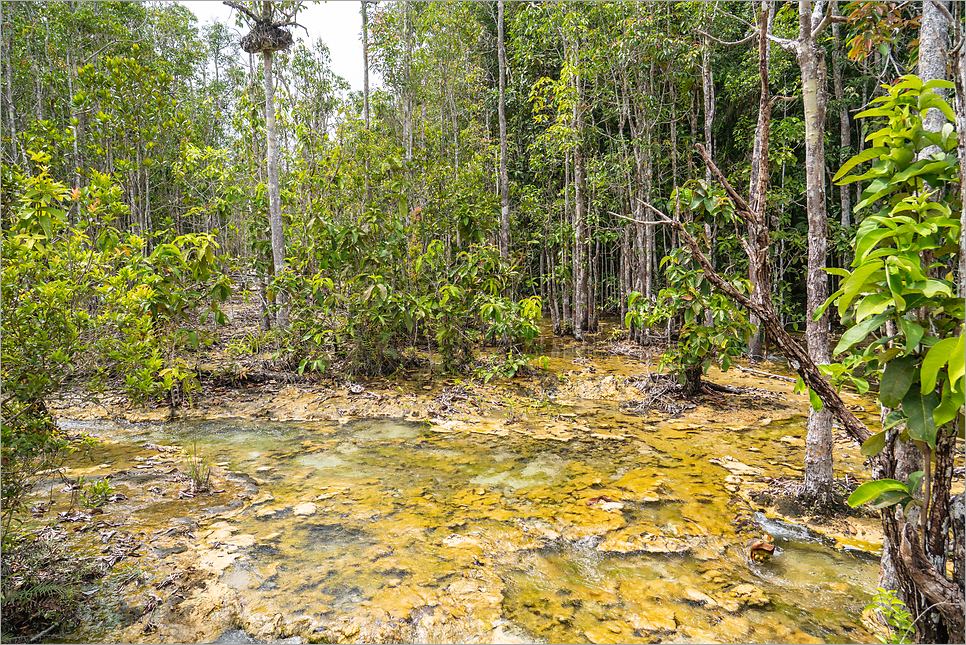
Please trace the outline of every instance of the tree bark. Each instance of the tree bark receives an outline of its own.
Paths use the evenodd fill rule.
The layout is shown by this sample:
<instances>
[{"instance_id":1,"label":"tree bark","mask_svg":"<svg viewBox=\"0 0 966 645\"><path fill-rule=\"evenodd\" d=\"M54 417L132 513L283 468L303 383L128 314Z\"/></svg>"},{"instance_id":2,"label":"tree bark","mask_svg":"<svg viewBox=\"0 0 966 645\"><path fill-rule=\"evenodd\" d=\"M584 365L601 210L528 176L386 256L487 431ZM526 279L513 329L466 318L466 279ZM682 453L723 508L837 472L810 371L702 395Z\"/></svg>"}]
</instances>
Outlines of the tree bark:
<instances>
[{"instance_id":1,"label":"tree bark","mask_svg":"<svg viewBox=\"0 0 966 645\"><path fill-rule=\"evenodd\" d=\"M702 53L701 73L702 83L702 92L704 108L704 116L703 127L705 144L709 157L713 159L714 150L713 137L713 124L715 117L715 92L713 72L710 55L711 47L711 38L705 37ZM711 263L714 264L715 228L712 223L705 222L705 233L708 241ZM710 184L714 179L710 171L706 166L705 173L705 181Z\"/></svg>"},{"instance_id":2,"label":"tree bark","mask_svg":"<svg viewBox=\"0 0 966 645\"><path fill-rule=\"evenodd\" d=\"M953 21L955 32L955 44L951 51L953 78L956 89L954 108L957 132L959 133L958 142L959 180L962 208L960 215L962 227L960 231L966 231L966 32L962 24L963 17L961 12L958 19ZM958 297L966 297L966 236L961 234L958 271ZM961 5L958 10L962 12Z\"/></svg>"},{"instance_id":3,"label":"tree bark","mask_svg":"<svg viewBox=\"0 0 966 645\"><path fill-rule=\"evenodd\" d=\"M701 76L702 82L702 90L704 105L704 140L708 155L713 159L713 124L715 116L715 95L713 75L710 58L711 41L706 36L704 48L702 50ZM713 180L710 168L705 169L705 180L710 184Z\"/></svg>"},{"instance_id":4,"label":"tree bark","mask_svg":"<svg viewBox=\"0 0 966 645\"><path fill-rule=\"evenodd\" d=\"M851 124L848 109L845 101L841 60L845 56L840 37L840 25L836 22L832 27L834 38L836 42L835 53L832 66L833 70L833 87L835 98L839 106L840 134L840 163L844 164L852 155L851 146ZM840 219L842 228L846 229L851 226L851 186L845 185L840 187L840 206L841 210ZM851 259L846 252L846 257L842 257L842 266L849 266ZM839 10L835 1L835 11Z\"/></svg>"},{"instance_id":5,"label":"tree bark","mask_svg":"<svg viewBox=\"0 0 966 645\"><path fill-rule=\"evenodd\" d=\"M819 26L822 20L824 2L817 2L813 8L810 0L799 0L799 35L794 47L801 73L805 126L806 206L808 225L808 261L806 279L807 306L806 339L810 358L817 364L828 363L830 359L829 340L829 320L827 311L816 321L813 314L828 299L828 281L825 271L828 243L826 205L824 134L828 96L824 49L817 42ZM811 410L807 424L805 467L805 496L823 504L832 501L833 485L831 419L830 410Z\"/></svg>"},{"instance_id":6,"label":"tree bark","mask_svg":"<svg viewBox=\"0 0 966 645\"><path fill-rule=\"evenodd\" d=\"M924 0L923 4L920 31L919 57L917 74L923 82L936 79L947 79L947 37L949 25L943 11L947 6L947 0ZM938 132L946 121L945 117L940 110L931 107L923 118L923 128L931 132ZM919 158L924 159L939 151L938 146L929 146L919 153ZM934 91L937 95L945 98L948 91L944 88L935 88Z\"/></svg>"},{"instance_id":7,"label":"tree bark","mask_svg":"<svg viewBox=\"0 0 966 645\"><path fill-rule=\"evenodd\" d=\"M587 265L588 261L585 169L582 148L579 144L575 150L574 172L575 176L575 247L574 262L575 282L574 317L573 326L575 339L583 342L583 332L586 328L588 293ZM581 127L578 120L578 133Z\"/></svg>"},{"instance_id":8,"label":"tree bark","mask_svg":"<svg viewBox=\"0 0 966 645\"><path fill-rule=\"evenodd\" d=\"M765 214L767 202L767 189L770 174L768 157L769 151L770 119L771 104L768 77L769 42L767 36L771 29L771 9L774 5L767 0L762 0L759 20L759 55L760 99L758 121L752 155L749 192L750 196L750 206L760 217L748 221L748 252L750 256L767 251L767 247L763 249L758 248L759 233L755 228L756 222L763 226L768 226ZM749 279L752 284L752 298L760 301L765 298L770 298L771 286L770 275L760 275L757 269L769 265L749 261ZM748 352L749 359L753 362L764 358L764 331L756 315L751 313L749 322L757 328L749 341Z\"/></svg>"},{"instance_id":9,"label":"tree bark","mask_svg":"<svg viewBox=\"0 0 966 645\"><path fill-rule=\"evenodd\" d=\"M284 272L286 259L285 250L284 223L282 219L278 170L278 151L274 102L273 51L263 51L264 69L265 107L267 142L267 163L270 225L275 278L280 278ZM276 290L276 304L278 308L276 322L279 329L287 329L289 321L289 311L286 295L283 291Z\"/></svg>"},{"instance_id":10,"label":"tree bark","mask_svg":"<svg viewBox=\"0 0 966 645\"><path fill-rule=\"evenodd\" d=\"M366 131L370 130L370 121L369 98L370 93L369 82L368 40L368 23L367 4L369 0L362 0L360 4L361 8L362 32L363 67L363 118Z\"/></svg>"},{"instance_id":11,"label":"tree bark","mask_svg":"<svg viewBox=\"0 0 966 645\"><path fill-rule=\"evenodd\" d=\"M504 37L504 0L498 0L497 6L498 14L497 24L498 36L499 97L498 102L498 111L500 146L499 176L501 213L499 243L500 254L503 258L507 258L509 253L510 231L509 202L509 184L507 164L507 129L505 109L506 73L506 55Z\"/></svg>"}]
</instances>

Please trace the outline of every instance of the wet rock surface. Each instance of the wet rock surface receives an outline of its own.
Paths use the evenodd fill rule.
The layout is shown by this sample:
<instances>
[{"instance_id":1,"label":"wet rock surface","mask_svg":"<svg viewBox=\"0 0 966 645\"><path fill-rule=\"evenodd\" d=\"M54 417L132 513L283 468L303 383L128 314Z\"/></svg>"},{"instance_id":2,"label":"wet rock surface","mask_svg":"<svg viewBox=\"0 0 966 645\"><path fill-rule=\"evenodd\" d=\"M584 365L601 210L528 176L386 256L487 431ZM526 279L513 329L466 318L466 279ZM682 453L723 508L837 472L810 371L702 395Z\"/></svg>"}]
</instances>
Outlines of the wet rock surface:
<instances>
[{"instance_id":1,"label":"wet rock surface","mask_svg":"<svg viewBox=\"0 0 966 645\"><path fill-rule=\"evenodd\" d=\"M796 533L795 525L754 512L769 508L755 499L774 479L793 475L804 448L782 438L802 436L807 397L792 394L790 384L758 381L745 374L712 374L712 378L774 390L781 398L720 397L677 416L625 414L620 402L640 396L633 376L644 367L625 358L575 353L568 347L550 358L552 376L493 385L435 384L430 391L374 385L271 385L226 392L196 409L171 411L61 406L64 427L103 438L91 461L73 462L68 476L110 477L127 499L104 507L99 531L117 531L103 546L116 551L115 587L102 589L75 640L117 642L431 642L871 642L859 615L875 585L877 562L852 550L836 549L817 533ZM208 492L192 494L186 480L190 454L144 448L144 444L194 446L214 467ZM775 534L775 554L765 563L747 558L745 544L752 527ZM849 472L861 473L857 459Z\"/></svg>"}]
</instances>

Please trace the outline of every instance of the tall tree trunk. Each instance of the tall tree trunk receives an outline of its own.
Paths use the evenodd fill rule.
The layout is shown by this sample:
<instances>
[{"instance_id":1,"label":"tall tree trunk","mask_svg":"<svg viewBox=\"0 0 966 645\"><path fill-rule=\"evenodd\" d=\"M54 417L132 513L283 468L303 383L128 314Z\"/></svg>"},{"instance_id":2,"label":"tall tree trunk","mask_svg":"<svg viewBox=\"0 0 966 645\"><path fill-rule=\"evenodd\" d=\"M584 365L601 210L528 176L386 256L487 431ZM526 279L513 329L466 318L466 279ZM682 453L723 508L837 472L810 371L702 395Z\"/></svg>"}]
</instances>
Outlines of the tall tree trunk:
<instances>
[{"instance_id":1,"label":"tall tree trunk","mask_svg":"<svg viewBox=\"0 0 966 645\"><path fill-rule=\"evenodd\" d=\"M269 203L269 214L275 278L280 278L284 272L286 263L284 228L281 210L278 168L278 150L274 98L273 60L275 54L271 51L263 51L264 71L265 110L267 141L267 163ZM276 304L278 308L276 323L280 329L287 329L289 321L289 308L287 304L287 294L281 291L276 291ZM265 2L265 11L271 15L270 2Z\"/></svg>"},{"instance_id":2,"label":"tall tree trunk","mask_svg":"<svg viewBox=\"0 0 966 645\"><path fill-rule=\"evenodd\" d=\"M701 73L702 81L702 92L704 104L704 141L708 155L713 159L714 152L713 139L713 124L715 116L715 93L713 73L710 56L711 40L706 37L702 55ZM705 222L705 233L709 242L709 254L710 258L713 264L715 244L713 223ZM706 167L705 174L705 181L710 184L713 179L710 169Z\"/></svg>"},{"instance_id":3,"label":"tall tree trunk","mask_svg":"<svg viewBox=\"0 0 966 645\"><path fill-rule=\"evenodd\" d=\"M498 110L500 145L499 177L501 214L499 242L499 249L502 257L508 257L510 237L509 198L509 184L507 164L507 128L505 112L506 68L506 57L504 37L504 0L498 0L498 18L497 22L498 36L499 97L498 102Z\"/></svg>"},{"instance_id":4,"label":"tall tree trunk","mask_svg":"<svg viewBox=\"0 0 966 645\"><path fill-rule=\"evenodd\" d=\"M361 9L362 33L363 68L363 117L365 128L368 131L370 127L370 121L369 100L370 96L369 79L368 42L368 22L367 5L369 0L364 0L360 1Z\"/></svg>"},{"instance_id":5,"label":"tall tree trunk","mask_svg":"<svg viewBox=\"0 0 966 645\"><path fill-rule=\"evenodd\" d=\"M947 79L947 41L949 25L943 11L947 6L947 0L923 0L919 45L919 57L917 74L923 82L936 79ZM927 131L938 132L947 120L940 110L931 107L923 118L923 126ZM927 158L939 150L937 146L929 146L919 153L919 159ZM948 91L944 88L934 88L936 94L945 98Z\"/></svg>"},{"instance_id":6,"label":"tall tree trunk","mask_svg":"<svg viewBox=\"0 0 966 645\"><path fill-rule=\"evenodd\" d=\"M574 336L576 340L583 341L583 333L586 328L587 310L587 292L588 288L587 267L588 260L585 171L583 153L579 144L575 152L575 240L574 266L575 278L574 327Z\"/></svg>"},{"instance_id":7,"label":"tall tree trunk","mask_svg":"<svg viewBox=\"0 0 966 645\"><path fill-rule=\"evenodd\" d=\"M841 62L845 55L840 36L840 25L836 22L832 27L836 44L832 67L833 71L833 86L835 99L839 107L840 133L840 163L844 164L852 155L851 146L851 123L844 93L842 66ZM851 186L844 185L840 187L841 224L844 230L851 226ZM842 267L848 266L852 259L845 256L842 260ZM836 0L834 11L838 11Z\"/></svg>"},{"instance_id":8,"label":"tall tree trunk","mask_svg":"<svg viewBox=\"0 0 966 645\"><path fill-rule=\"evenodd\" d=\"M960 133L958 140L959 178L962 208L961 215L962 231L966 231L966 31L962 26L962 8L960 4L958 20L954 20L955 30L955 45L951 53L952 68L956 94L954 108L957 132ZM958 297L966 297L966 235L961 234L958 270Z\"/></svg>"},{"instance_id":9,"label":"tall tree trunk","mask_svg":"<svg viewBox=\"0 0 966 645\"><path fill-rule=\"evenodd\" d=\"M827 231L824 140L827 100L827 81L824 49L818 45L816 30L823 16L823 2L817 2L813 12L810 0L799 0L800 31L796 51L801 73L805 123L806 153L806 205L808 225L808 261L806 281L807 303L806 341L810 357L817 364L828 363L830 359L829 342L829 320L827 312L817 320L813 320L813 314L828 298L828 283L825 271L827 251ZM805 496L825 505L833 500L833 446L831 432L831 410L824 408L820 411L810 410L807 426L805 465Z\"/></svg>"},{"instance_id":10,"label":"tall tree trunk","mask_svg":"<svg viewBox=\"0 0 966 645\"><path fill-rule=\"evenodd\" d=\"M710 58L711 40L706 37L702 51L701 74L704 105L704 145L712 160L714 152L713 141L713 124L715 116L715 95L713 75ZM711 183L713 179L710 168L706 167L705 176L705 181Z\"/></svg>"},{"instance_id":11,"label":"tall tree trunk","mask_svg":"<svg viewBox=\"0 0 966 645\"><path fill-rule=\"evenodd\" d=\"M768 159L771 105L768 78L768 59L770 47L767 36L771 31L773 3L768 0L762 0L759 22L760 35L759 43L760 97L758 124L756 131L751 162L750 185L751 206L759 215L758 222L763 226L769 220L765 217L767 188L769 177ZM760 302L766 298L770 298L771 285L770 276L760 276L756 270L757 263L749 262L749 279L752 285L752 298ZM750 323L757 328L749 341L748 352L749 359L753 362L764 358L764 330L757 316L752 312L749 317ZM758 249L759 234L754 229L755 223L748 221L748 234L749 254L755 255L768 249Z\"/></svg>"},{"instance_id":12,"label":"tall tree trunk","mask_svg":"<svg viewBox=\"0 0 966 645\"><path fill-rule=\"evenodd\" d=\"M562 333L571 333L573 329L572 325L573 319L571 302L573 290L573 270L572 255L570 243L571 236L561 233L560 265L563 269L559 285L562 299ZM571 217L571 192L572 176L570 158L569 153L565 158L564 179L564 208L561 219L561 230L566 231L567 225Z\"/></svg>"}]
</instances>

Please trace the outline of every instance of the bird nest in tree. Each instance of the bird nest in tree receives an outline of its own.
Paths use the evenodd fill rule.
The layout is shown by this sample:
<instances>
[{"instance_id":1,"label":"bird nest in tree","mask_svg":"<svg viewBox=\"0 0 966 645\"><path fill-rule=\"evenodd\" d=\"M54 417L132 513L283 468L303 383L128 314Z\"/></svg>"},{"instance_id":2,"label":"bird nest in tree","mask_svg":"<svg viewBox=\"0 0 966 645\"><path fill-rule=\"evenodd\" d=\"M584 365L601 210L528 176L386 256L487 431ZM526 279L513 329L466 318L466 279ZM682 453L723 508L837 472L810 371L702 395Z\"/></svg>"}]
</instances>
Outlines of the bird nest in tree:
<instances>
[{"instance_id":1,"label":"bird nest in tree","mask_svg":"<svg viewBox=\"0 0 966 645\"><path fill-rule=\"evenodd\" d=\"M293 44L293 35L286 30L271 24L257 23L247 35L243 37L240 43L243 50L251 54L259 52L285 50Z\"/></svg>"}]
</instances>

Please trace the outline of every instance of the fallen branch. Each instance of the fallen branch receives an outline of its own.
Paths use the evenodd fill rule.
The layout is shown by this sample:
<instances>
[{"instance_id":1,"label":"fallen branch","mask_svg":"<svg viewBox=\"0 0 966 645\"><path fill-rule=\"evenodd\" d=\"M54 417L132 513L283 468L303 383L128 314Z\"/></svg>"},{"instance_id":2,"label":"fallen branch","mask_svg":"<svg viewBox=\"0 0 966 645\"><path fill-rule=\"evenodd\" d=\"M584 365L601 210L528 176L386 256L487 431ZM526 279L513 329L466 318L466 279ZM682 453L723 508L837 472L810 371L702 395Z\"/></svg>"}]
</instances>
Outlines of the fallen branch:
<instances>
[{"instance_id":1,"label":"fallen branch","mask_svg":"<svg viewBox=\"0 0 966 645\"><path fill-rule=\"evenodd\" d=\"M736 367L739 371L753 374L767 378L788 382L796 383L796 379L789 377L774 374L751 368L746 368L736 364Z\"/></svg>"},{"instance_id":2,"label":"fallen branch","mask_svg":"<svg viewBox=\"0 0 966 645\"><path fill-rule=\"evenodd\" d=\"M831 385L822 375L818 367L803 348L785 331L776 313L767 299L755 302L747 295L739 291L716 272L696 241L681 223L670 218L649 204L641 202L649 209L679 233L682 240L703 270L706 278L720 291L759 317L762 325L775 341L804 382L837 417L848 434L861 445L873 434L848 408ZM696 148L713 174L737 206L738 211L753 221L757 221L758 217L730 184L713 162L701 144L696 144Z\"/></svg>"}]
</instances>

